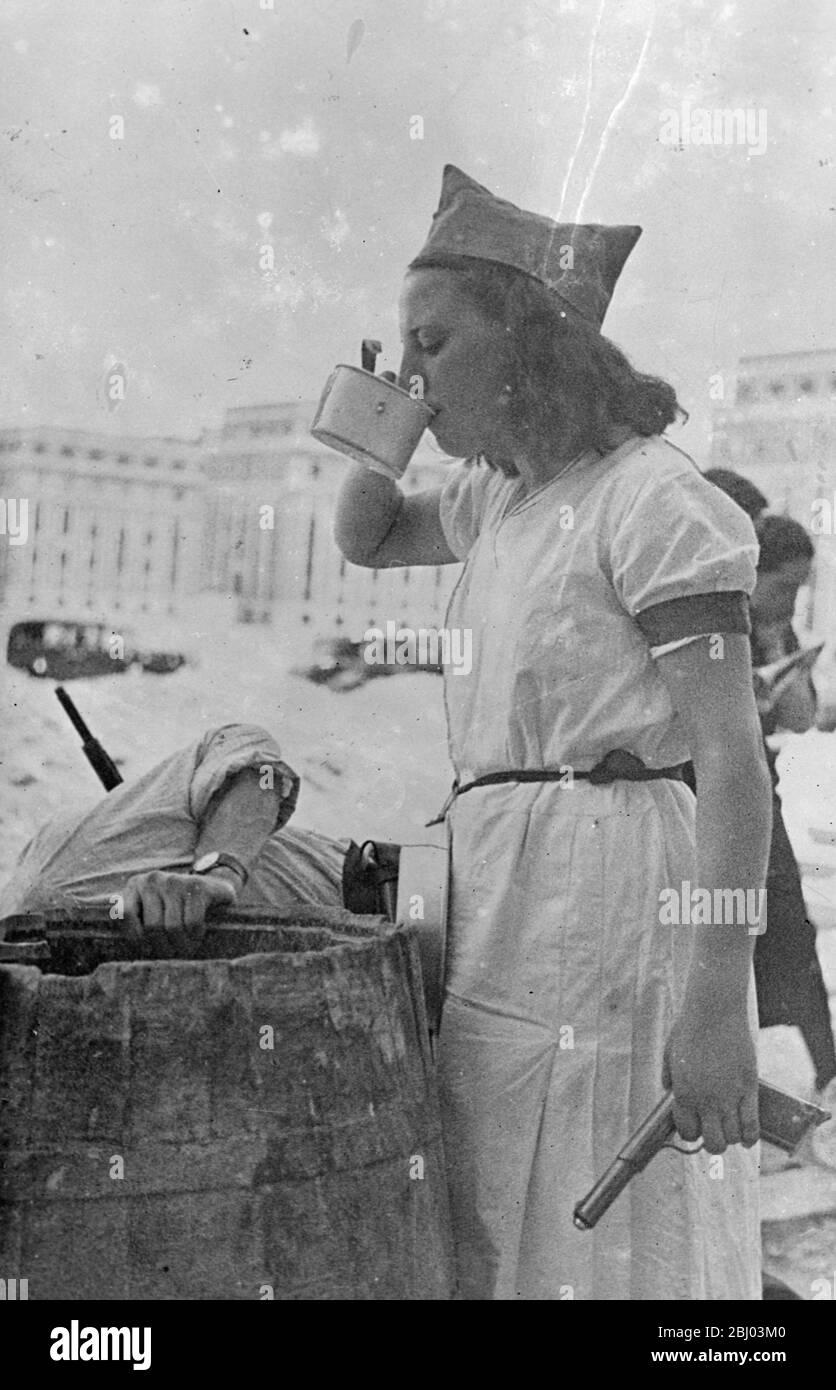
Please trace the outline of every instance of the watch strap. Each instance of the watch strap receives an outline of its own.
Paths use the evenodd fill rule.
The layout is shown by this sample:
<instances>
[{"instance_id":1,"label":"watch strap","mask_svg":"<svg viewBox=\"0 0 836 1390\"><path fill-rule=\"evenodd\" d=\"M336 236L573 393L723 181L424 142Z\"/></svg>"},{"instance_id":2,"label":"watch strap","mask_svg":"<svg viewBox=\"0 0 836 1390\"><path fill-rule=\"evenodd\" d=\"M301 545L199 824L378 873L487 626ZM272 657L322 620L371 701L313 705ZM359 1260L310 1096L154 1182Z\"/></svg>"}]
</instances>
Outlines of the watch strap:
<instances>
[{"instance_id":1,"label":"watch strap","mask_svg":"<svg viewBox=\"0 0 836 1390\"><path fill-rule=\"evenodd\" d=\"M229 868L240 877L242 888L246 883L249 876L249 871L240 859L236 856L227 852L212 852L199 856L193 863L191 872L200 875L207 874L216 868Z\"/></svg>"}]
</instances>

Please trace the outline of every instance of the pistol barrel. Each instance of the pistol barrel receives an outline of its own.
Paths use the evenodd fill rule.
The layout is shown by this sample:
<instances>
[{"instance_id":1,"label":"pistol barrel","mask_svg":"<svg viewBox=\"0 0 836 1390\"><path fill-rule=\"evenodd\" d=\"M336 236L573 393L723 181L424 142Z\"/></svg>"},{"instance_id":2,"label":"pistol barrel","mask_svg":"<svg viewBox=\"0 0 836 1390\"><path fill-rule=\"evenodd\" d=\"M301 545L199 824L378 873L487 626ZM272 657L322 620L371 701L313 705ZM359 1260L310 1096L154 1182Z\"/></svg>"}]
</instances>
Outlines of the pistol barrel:
<instances>
[{"instance_id":1,"label":"pistol barrel","mask_svg":"<svg viewBox=\"0 0 836 1390\"><path fill-rule=\"evenodd\" d=\"M576 1205L573 1214L574 1225L580 1230L589 1230L593 1228L622 1191L640 1169L618 1156L585 1198Z\"/></svg>"},{"instance_id":2,"label":"pistol barrel","mask_svg":"<svg viewBox=\"0 0 836 1390\"><path fill-rule=\"evenodd\" d=\"M573 1215L574 1225L581 1230L589 1230L595 1225L633 1177L644 1169L651 1160L675 1133L673 1117L673 1095L667 1093L628 1140L603 1176L587 1195L576 1205Z\"/></svg>"}]
</instances>

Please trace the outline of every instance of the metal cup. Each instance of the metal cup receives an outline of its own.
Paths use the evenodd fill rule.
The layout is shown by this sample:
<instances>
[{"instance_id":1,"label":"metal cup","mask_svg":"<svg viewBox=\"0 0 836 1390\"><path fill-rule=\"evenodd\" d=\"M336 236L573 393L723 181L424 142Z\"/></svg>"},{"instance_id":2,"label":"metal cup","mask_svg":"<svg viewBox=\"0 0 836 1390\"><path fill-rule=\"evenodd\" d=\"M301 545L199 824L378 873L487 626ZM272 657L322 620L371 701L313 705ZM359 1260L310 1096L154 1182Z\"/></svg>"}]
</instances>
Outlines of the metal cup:
<instances>
[{"instance_id":1,"label":"metal cup","mask_svg":"<svg viewBox=\"0 0 836 1390\"><path fill-rule=\"evenodd\" d=\"M425 403L384 378L352 365L340 364L332 372L324 388L310 431L314 438L376 471L397 480L401 477L434 413Z\"/></svg>"}]
</instances>

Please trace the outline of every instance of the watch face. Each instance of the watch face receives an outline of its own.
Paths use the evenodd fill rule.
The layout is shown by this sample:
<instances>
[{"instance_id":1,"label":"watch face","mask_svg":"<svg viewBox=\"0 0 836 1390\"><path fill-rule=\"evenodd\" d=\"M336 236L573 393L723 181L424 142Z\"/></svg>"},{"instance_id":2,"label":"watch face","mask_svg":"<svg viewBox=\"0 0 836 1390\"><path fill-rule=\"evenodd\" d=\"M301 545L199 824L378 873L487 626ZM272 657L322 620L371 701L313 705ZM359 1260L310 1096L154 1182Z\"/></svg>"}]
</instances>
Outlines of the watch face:
<instances>
[{"instance_id":1,"label":"watch face","mask_svg":"<svg viewBox=\"0 0 836 1390\"><path fill-rule=\"evenodd\" d=\"M212 868L218 863L220 856L219 851L213 851L205 854L199 857L193 864L193 872L200 874L208 872Z\"/></svg>"}]
</instances>

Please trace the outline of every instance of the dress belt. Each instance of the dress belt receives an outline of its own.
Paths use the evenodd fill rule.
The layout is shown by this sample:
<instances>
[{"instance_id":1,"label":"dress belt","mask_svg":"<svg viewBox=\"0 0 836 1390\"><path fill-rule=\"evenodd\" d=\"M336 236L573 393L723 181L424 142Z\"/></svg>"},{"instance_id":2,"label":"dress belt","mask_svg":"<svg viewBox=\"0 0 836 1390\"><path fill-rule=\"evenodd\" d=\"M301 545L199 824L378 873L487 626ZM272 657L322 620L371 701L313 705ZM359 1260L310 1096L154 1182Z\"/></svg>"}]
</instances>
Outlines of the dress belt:
<instances>
[{"instance_id":1,"label":"dress belt","mask_svg":"<svg viewBox=\"0 0 836 1390\"><path fill-rule=\"evenodd\" d=\"M512 782L563 782L569 787L574 780L587 780L596 785L609 784L617 780L642 781L665 779L682 781L685 764L656 769L647 767L639 758L623 749L616 749L606 754L602 760L588 771L579 771L566 764L562 769L521 769L500 771L484 774L462 785L456 777L453 782L451 791L438 815L427 823L427 827L442 823L457 797L477 787Z\"/></svg>"}]
</instances>

